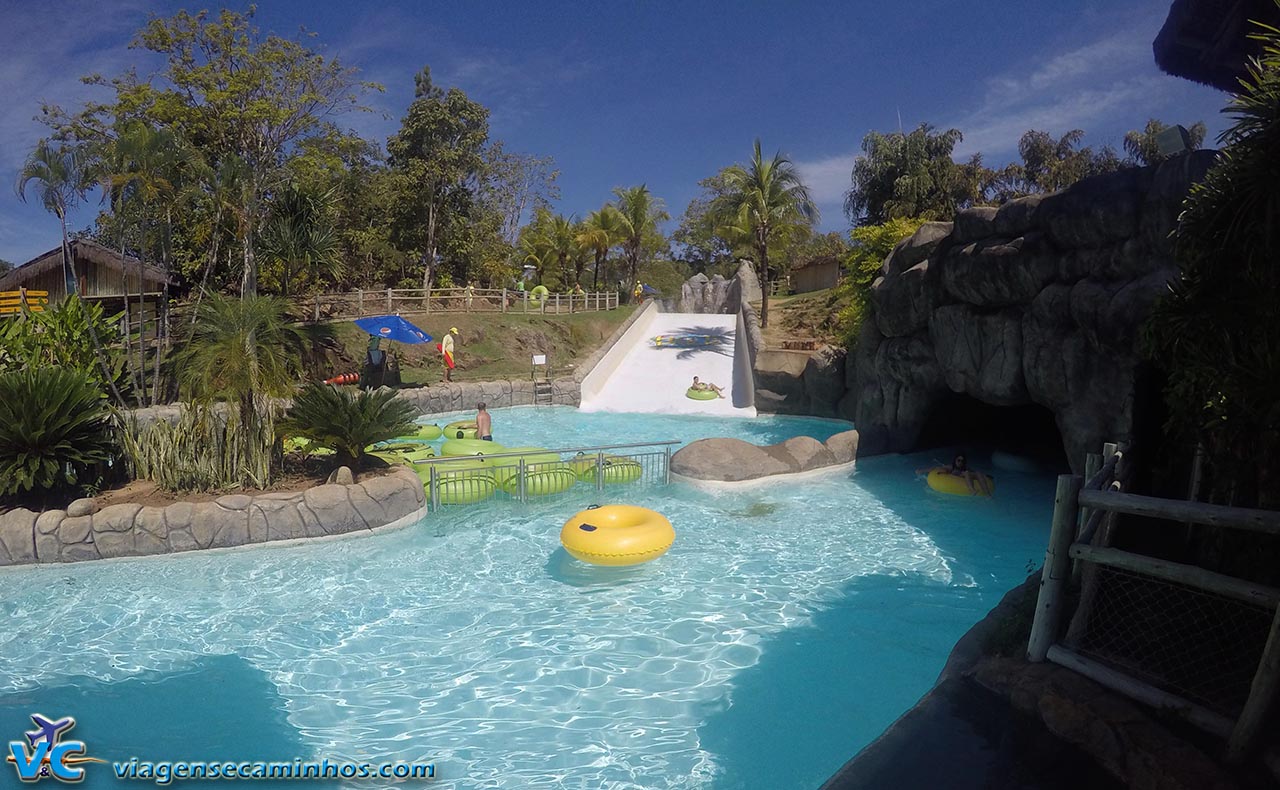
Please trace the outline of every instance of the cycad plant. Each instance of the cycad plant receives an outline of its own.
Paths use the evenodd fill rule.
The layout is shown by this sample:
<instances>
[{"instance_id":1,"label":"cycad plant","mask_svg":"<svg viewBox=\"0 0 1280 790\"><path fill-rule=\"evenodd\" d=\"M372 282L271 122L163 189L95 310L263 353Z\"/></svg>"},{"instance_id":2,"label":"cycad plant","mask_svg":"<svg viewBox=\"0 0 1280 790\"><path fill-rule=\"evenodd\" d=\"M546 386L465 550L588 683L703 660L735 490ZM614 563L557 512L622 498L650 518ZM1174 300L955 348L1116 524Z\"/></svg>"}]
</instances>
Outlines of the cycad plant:
<instances>
[{"instance_id":1,"label":"cycad plant","mask_svg":"<svg viewBox=\"0 0 1280 790\"><path fill-rule=\"evenodd\" d=\"M413 430L415 410L406 402L397 398L394 390L361 391L324 384L310 384L295 398L285 420L280 423L279 432L283 435L308 439L314 443L334 450L339 463L358 469L365 457L364 449L372 444L409 433Z\"/></svg>"},{"instance_id":2,"label":"cycad plant","mask_svg":"<svg viewBox=\"0 0 1280 790\"><path fill-rule=\"evenodd\" d=\"M112 444L106 407L99 389L83 373L63 367L46 365L0 374L0 496L43 494L84 484L91 467L112 457Z\"/></svg>"}]
</instances>

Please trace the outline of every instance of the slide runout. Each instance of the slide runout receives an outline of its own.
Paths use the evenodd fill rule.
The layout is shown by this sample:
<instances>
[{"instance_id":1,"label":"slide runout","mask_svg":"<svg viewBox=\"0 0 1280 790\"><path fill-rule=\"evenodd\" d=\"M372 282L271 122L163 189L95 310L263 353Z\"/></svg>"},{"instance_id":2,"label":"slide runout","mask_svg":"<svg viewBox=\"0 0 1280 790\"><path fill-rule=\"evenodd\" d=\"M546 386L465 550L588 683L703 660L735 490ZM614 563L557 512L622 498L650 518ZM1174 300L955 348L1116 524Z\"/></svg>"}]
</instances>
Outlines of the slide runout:
<instances>
[{"instance_id":1,"label":"slide runout","mask_svg":"<svg viewBox=\"0 0 1280 790\"><path fill-rule=\"evenodd\" d=\"M753 406L734 407L735 343L747 341L736 336L736 315L669 313L655 313L633 325L609 353L612 364L593 381L584 383L581 410L589 411L694 414L753 417L757 413ZM690 399L686 394L694 376L722 388L724 397L706 400Z\"/></svg>"}]
</instances>

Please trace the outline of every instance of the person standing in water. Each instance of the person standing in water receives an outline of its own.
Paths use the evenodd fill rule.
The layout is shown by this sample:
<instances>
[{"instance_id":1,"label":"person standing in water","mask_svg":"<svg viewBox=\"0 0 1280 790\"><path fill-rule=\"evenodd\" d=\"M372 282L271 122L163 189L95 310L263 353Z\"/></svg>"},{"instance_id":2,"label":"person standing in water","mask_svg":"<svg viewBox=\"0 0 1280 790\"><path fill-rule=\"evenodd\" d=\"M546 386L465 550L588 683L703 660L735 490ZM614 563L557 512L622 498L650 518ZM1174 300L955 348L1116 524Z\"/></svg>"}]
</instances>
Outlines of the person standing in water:
<instances>
[{"instance_id":1,"label":"person standing in water","mask_svg":"<svg viewBox=\"0 0 1280 790\"><path fill-rule=\"evenodd\" d=\"M454 338L458 333L457 327L452 327L442 340L440 348L442 355L445 368L443 381L447 383L451 381L451 373L455 366L455 345Z\"/></svg>"},{"instance_id":2,"label":"person standing in water","mask_svg":"<svg viewBox=\"0 0 1280 790\"><path fill-rule=\"evenodd\" d=\"M477 427L476 434L479 439L492 442L493 441L491 416L486 410L486 405L483 401L477 404L477 414L475 422Z\"/></svg>"}]
</instances>

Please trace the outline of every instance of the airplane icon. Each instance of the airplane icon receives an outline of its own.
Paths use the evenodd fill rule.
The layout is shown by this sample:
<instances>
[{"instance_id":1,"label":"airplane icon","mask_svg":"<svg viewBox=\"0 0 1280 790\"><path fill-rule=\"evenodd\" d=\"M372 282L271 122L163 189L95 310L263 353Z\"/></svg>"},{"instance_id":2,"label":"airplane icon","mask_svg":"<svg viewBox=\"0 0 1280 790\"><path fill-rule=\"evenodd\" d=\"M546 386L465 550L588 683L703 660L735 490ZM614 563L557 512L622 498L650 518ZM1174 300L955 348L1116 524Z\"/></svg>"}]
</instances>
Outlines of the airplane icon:
<instances>
[{"instance_id":1,"label":"airplane icon","mask_svg":"<svg viewBox=\"0 0 1280 790\"><path fill-rule=\"evenodd\" d=\"M38 729L33 731L28 731L24 733L33 748L39 741L44 740L51 746L57 744L60 736L64 732L74 726L74 719L70 717L61 720L51 721L38 714L34 714L30 717Z\"/></svg>"}]
</instances>

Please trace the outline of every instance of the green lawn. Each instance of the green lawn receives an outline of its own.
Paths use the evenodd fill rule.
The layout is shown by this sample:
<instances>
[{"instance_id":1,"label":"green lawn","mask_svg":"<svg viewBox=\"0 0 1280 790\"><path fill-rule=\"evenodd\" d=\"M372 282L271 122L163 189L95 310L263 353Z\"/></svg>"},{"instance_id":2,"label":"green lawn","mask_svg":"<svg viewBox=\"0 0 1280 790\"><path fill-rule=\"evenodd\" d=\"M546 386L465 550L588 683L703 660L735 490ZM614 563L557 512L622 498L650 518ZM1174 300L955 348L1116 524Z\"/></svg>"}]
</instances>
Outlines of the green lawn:
<instances>
[{"instance_id":1,"label":"green lawn","mask_svg":"<svg viewBox=\"0 0 1280 790\"><path fill-rule=\"evenodd\" d=\"M533 354L546 353L554 375L561 375L578 364L609 338L619 325L633 313L635 306L623 306L612 311L553 316L491 313L403 314L403 318L426 330L434 339L427 345L384 344L400 361L402 383L408 386L440 382L443 376L441 357L435 346L450 327L458 327L459 335L455 342L457 366L453 377L455 381L479 381L510 378L524 378L530 375L530 359ZM309 362L310 376L320 379L346 372L358 371L364 357L369 336L348 320L307 328L309 333L326 347ZM332 334L332 340L322 340L326 334Z\"/></svg>"}]
</instances>

